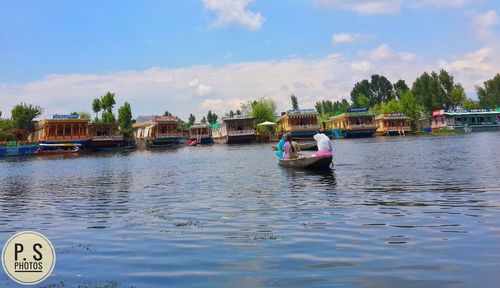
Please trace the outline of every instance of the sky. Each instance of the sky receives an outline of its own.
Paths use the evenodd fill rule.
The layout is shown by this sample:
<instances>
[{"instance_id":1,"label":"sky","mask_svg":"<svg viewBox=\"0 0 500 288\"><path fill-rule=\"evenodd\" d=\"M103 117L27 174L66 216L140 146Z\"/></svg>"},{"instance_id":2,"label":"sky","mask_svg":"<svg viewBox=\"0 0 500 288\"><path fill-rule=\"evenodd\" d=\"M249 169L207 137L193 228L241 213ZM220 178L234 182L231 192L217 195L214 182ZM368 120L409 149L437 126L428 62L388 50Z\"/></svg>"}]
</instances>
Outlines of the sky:
<instances>
[{"instance_id":1,"label":"sky","mask_svg":"<svg viewBox=\"0 0 500 288\"><path fill-rule=\"evenodd\" d=\"M290 94L297 95L301 108L313 108L315 101L349 99L349 94L354 84L375 74L385 75L392 83L402 78L410 86L421 73L446 69L464 86L469 97L476 98L474 87L500 73L500 1L496 0L267 0L240 0L126 1L0 0L0 111L8 117L13 106L21 102L39 105L45 109L42 119L79 110L91 113L91 101L109 91L115 93L116 109L126 101L131 104L134 117L141 115L163 114L166 110L186 120L191 112L199 119L210 110L219 114L238 109L242 102L267 97L276 100L280 112L291 108Z\"/></svg>"}]
</instances>

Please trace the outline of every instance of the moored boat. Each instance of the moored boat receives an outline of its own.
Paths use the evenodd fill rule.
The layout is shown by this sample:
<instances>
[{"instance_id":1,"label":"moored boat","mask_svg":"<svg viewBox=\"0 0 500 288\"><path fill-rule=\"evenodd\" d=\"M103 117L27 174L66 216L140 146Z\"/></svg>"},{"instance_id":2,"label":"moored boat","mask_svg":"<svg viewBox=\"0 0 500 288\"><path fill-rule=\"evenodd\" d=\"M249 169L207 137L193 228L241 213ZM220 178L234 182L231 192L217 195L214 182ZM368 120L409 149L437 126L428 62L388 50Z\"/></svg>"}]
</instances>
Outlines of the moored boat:
<instances>
[{"instance_id":1,"label":"moored boat","mask_svg":"<svg viewBox=\"0 0 500 288\"><path fill-rule=\"evenodd\" d=\"M299 110L291 110L282 113L277 122L278 128L278 132L281 134L286 133L290 133L294 140L298 140L305 139L311 140L316 133L320 128L318 124L318 118L319 114L313 109L301 109Z\"/></svg>"},{"instance_id":2,"label":"moored boat","mask_svg":"<svg viewBox=\"0 0 500 288\"><path fill-rule=\"evenodd\" d=\"M375 122L375 115L367 110L369 108L351 108L346 112L336 116L331 117L326 124L327 130L332 131L333 135L337 138L359 138L372 137L375 133L377 129Z\"/></svg>"},{"instance_id":3,"label":"moored boat","mask_svg":"<svg viewBox=\"0 0 500 288\"><path fill-rule=\"evenodd\" d=\"M393 113L389 114L382 114L375 117L377 128L376 134L383 136L394 136L396 135L403 136L410 132L411 128L410 127L410 122L411 118L406 116L404 113Z\"/></svg>"},{"instance_id":4,"label":"moored boat","mask_svg":"<svg viewBox=\"0 0 500 288\"><path fill-rule=\"evenodd\" d=\"M279 165L286 167L302 169L317 170L327 170L331 168L333 158L332 154L327 156L305 157L301 157L294 159L285 160L283 159L279 159Z\"/></svg>"},{"instance_id":5,"label":"moored boat","mask_svg":"<svg viewBox=\"0 0 500 288\"><path fill-rule=\"evenodd\" d=\"M492 109L458 110L439 110L433 111L431 124L432 132L439 130L457 130L467 132L494 131L500 131L500 107L496 110Z\"/></svg>"},{"instance_id":6,"label":"moored boat","mask_svg":"<svg viewBox=\"0 0 500 288\"><path fill-rule=\"evenodd\" d=\"M177 146L181 143L181 139L183 135L181 130L178 127L178 121L176 117L170 116L152 116L145 120L133 124L134 134L136 145L140 148L168 147Z\"/></svg>"},{"instance_id":7,"label":"moored boat","mask_svg":"<svg viewBox=\"0 0 500 288\"><path fill-rule=\"evenodd\" d=\"M209 144L213 143L213 141L211 137L210 124L206 123L195 123L189 127L189 145L193 146L192 143L201 144Z\"/></svg>"},{"instance_id":8,"label":"moored boat","mask_svg":"<svg viewBox=\"0 0 500 288\"><path fill-rule=\"evenodd\" d=\"M236 116L234 117L226 117L222 118L222 123L217 123L212 125L211 134L212 132L212 138L215 143L222 144L238 144L251 143L255 141L256 137L255 131L253 127L253 117L249 116Z\"/></svg>"},{"instance_id":9,"label":"moored boat","mask_svg":"<svg viewBox=\"0 0 500 288\"><path fill-rule=\"evenodd\" d=\"M39 148L33 153L36 155L51 155L72 154L81 153L82 151L80 148L81 144L69 143L65 143L49 144L41 143Z\"/></svg>"}]
</instances>

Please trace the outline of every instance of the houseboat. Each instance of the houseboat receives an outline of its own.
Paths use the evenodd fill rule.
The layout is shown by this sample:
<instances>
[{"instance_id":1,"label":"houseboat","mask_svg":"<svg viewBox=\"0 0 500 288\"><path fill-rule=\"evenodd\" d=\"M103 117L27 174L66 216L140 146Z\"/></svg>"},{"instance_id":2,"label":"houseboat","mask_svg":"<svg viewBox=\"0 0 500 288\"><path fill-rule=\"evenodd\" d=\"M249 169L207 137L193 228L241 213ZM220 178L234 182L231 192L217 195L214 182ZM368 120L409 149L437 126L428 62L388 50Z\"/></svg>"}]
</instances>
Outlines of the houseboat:
<instances>
[{"instance_id":1,"label":"houseboat","mask_svg":"<svg viewBox=\"0 0 500 288\"><path fill-rule=\"evenodd\" d=\"M350 108L346 112L336 116L331 117L326 124L327 130L332 131L333 135L337 138L343 137L344 138L353 138L372 137L375 133L377 129L375 121L375 115L367 110L369 108Z\"/></svg>"},{"instance_id":2,"label":"houseboat","mask_svg":"<svg viewBox=\"0 0 500 288\"><path fill-rule=\"evenodd\" d=\"M316 132L320 127L318 123L318 118L319 114L313 109L303 109L299 110L290 110L283 114L278 119L277 124L278 134L290 133L293 138L298 140L303 139L312 139Z\"/></svg>"},{"instance_id":3,"label":"houseboat","mask_svg":"<svg viewBox=\"0 0 500 288\"><path fill-rule=\"evenodd\" d=\"M210 124L206 123L195 123L189 127L189 140L190 144L196 142L196 144L209 144L213 143L213 141L211 137L211 128Z\"/></svg>"},{"instance_id":4,"label":"houseboat","mask_svg":"<svg viewBox=\"0 0 500 288\"><path fill-rule=\"evenodd\" d=\"M500 109L495 110L493 109L477 109L475 110L437 110L432 112L432 121L431 125L432 131L441 130L443 129L469 131L475 132L482 131L500 131Z\"/></svg>"},{"instance_id":5,"label":"houseboat","mask_svg":"<svg viewBox=\"0 0 500 288\"><path fill-rule=\"evenodd\" d=\"M89 123L89 131L91 138L88 144L89 148L100 151L126 149L133 148L129 140L120 134L118 124L114 123Z\"/></svg>"},{"instance_id":6,"label":"houseboat","mask_svg":"<svg viewBox=\"0 0 500 288\"><path fill-rule=\"evenodd\" d=\"M256 137L254 128L253 127L253 117L247 116L239 115L234 117L223 117L220 123L213 124L211 128L212 138L215 143L222 144L250 143L254 142Z\"/></svg>"},{"instance_id":7,"label":"houseboat","mask_svg":"<svg viewBox=\"0 0 500 288\"><path fill-rule=\"evenodd\" d=\"M89 133L89 120L85 119L80 119L78 115L63 115L55 114L52 119L45 119L38 122L33 135L33 140L40 143L49 144L71 143L78 144L83 148L88 148L88 143L91 137Z\"/></svg>"},{"instance_id":8,"label":"houseboat","mask_svg":"<svg viewBox=\"0 0 500 288\"><path fill-rule=\"evenodd\" d=\"M140 122L133 123L134 134L134 138L138 147L143 148L147 148L171 146L178 146L182 137L182 132L178 127L178 119L172 116L152 116L148 119L144 119L147 117L142 117Z\"/></svg>"},{"instance_id":9,"label":"houseboat","mask_svg":"<svg viewBox=\"0 0 500 288\"><path fill-rule=\"evenodd\" d=\"M376 135L390 136L397 135L402 136L410 132L411 128L410 127L410 122L411 118L406 116L404 113L393 113L389 114L384 114L376 116L375 119L377 128Z\"/></svg>"}]
</instances>

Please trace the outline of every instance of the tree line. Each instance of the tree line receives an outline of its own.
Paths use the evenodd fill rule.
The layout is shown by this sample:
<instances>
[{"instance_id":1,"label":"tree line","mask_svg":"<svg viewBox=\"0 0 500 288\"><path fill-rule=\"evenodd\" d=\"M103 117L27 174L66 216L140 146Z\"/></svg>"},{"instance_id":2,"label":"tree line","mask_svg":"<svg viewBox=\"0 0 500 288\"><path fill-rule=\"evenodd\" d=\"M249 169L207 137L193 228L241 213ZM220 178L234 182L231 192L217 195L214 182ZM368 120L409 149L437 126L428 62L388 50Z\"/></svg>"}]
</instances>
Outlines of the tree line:
<instances>
[{"instance_id":1,"label":"tree line","mask_svg":"<svg viewBox=\"0 0 500 288\"><path fill-rule=\"evenodd\" d=\"M375 114L398 113L404 113L411 118L410 122L413 130L416 129L418 121L422 118L429 117L434 110L449 109L468 109L495 108L500 107L500 73L484 82L482 86L476 86L478 101L468 98L461 83L456 83L453 75L443 69L438 72L425 72L416 79L410 88L402 78L393 84L384 76L373 74L370 79L364 79L356 83L350 93L350 103L345 99L333 102L329 100L317 102L315 108L320 115L320 122L323 122L330 117L344 112L350 108L368 108ZM294 100L292 95L292 105L294 105Z\"/></svg>"}]
</instances>

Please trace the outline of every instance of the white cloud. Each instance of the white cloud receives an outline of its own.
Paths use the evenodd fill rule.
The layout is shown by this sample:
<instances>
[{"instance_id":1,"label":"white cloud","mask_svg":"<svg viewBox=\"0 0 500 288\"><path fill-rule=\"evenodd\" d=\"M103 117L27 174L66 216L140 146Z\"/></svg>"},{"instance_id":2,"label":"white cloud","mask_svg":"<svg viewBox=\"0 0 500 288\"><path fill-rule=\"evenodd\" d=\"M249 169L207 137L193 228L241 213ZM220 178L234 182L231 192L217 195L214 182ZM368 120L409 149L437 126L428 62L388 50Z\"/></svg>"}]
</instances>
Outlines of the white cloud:
<instances>
[{"instance_id":1,"label":"white cloud","mask_svg":"<svg viewBox=\"0 0 500 288\"><path fill-rule=\"evenodd\" d=\"M332 40L333 44L336 45L345 43L349 43L358 41L369 37L358 33L340 33L338 34L333 35Z\"/></svg>"},{"instance_id":2,"label":"white cloud","mask_svg":"<svg viewBox=\"0 0 500 288\"><path fill-rule=\"evenodd\" d=\"M235 24L240 25L250 30L258 30L262 28L263 23L265 20L263 16L259 13L248 11L247 6L255 0L203 0L204 8L216 14L216 18L213 24L214 27L223 27Z\"/></svg>"},{"instance_id":3,"label":"white cloud","mask_svg":"<svg viewBox=\"0 0 500 288\"><path fill-rule=\"evenodd\" d=\"M195 93L200 96L203 96L209 94L213 89L211 86L200 83L199 79L197 78L195 78L188 83L188 86L191 87L195 88Z\"/></svg>"},{"instance_id":4,"label":"white cloud","mask_svg":"<svg viewBox=\"0 0 500 288\"><path fill-rule=\"evenodd\" d=\"M403 7L416 8L420 8L428 6L441 8L444 7L458 7L467 4L471 0L423 0L419 1L409 0L355 0L357 1L349 0L315 0L314 3L321 7L338 10L346 10L365 15L384 14L397 14Z\"/></svg>"},{"instance_id":5,"label":"white cloud","mask_svg":"<svg viewBox=\"0 0 500 288\"><path fill-rule=\"evenodd\" d=\"M373 65L368 61L355 61L351 63L350 67L352 71L357 72L366 72L370 71L373 67Z\"/></svg>"},{"instance_id":6,"label":"white cloud","mask_svg":"<svg viewBox=\"0 0 500 288\"><path fill-rule=\"evenodd\" d=\"M415 58L415 54L406 52L397 53L391 50L391 48L386 44L382 44L374 49L368 52L364 51L360 52L359 54L361 58L371 61L382 61L386 60L395 61L410 61Z\"/></svg>"}]
</instances>

